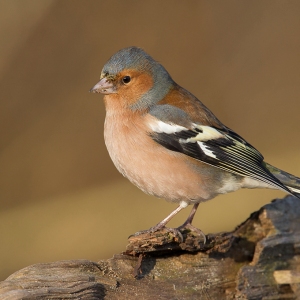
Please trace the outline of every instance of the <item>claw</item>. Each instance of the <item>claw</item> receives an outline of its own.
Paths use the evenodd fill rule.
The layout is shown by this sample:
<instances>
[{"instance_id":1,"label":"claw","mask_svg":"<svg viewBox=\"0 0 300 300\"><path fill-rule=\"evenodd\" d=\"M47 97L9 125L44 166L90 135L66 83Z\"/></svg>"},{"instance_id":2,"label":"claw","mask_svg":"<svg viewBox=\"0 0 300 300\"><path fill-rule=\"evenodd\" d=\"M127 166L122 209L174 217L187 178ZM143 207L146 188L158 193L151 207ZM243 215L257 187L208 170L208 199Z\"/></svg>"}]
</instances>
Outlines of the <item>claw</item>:
<instances>
[{"instance_id":1,"label":"claw","mask_svg":"<svg viewBox=\"0 0 300 300\"><path fill-rule=\"evenodd\" d=\"M182 225L177 228L180 231L184 231L186 229L190 230L191 232L195 232L201 236L203 237L203 242L205 245L206 241L206 236L203 232L203 231L189 223L186 223Z\"/></svg>"},{"instance_id":2,"label":"claw","mask_svg":"<svg viewBox=\"0 0 300 300\"><path fill-rule=\"evenodd\" d=\"M164 230L171 233L175 236L179 238L181 244L184 240L182 234L178 228L170 228L163 226L164 227L153 226L155 227L151 227L150 229L137 232L132 235L129 236L129 238L131 237L135 237L144 234L152 234L161 230Z\"/></svg>"},{"instance_id":3,"label":"claw","mask_svg":"<svg viewBox=\"0 0 300 300\"><path fill-rule=\"evenodd\" d=\"M195 203L191 212L185 223L177 228L168 228L164 226L170 221L170 219L175 215L184 208L186 207L185 202L182 202L172 213L159 223L155 226L150 228L149 230L145 230L137 232L129 237L134 237L138 236L142 234L153 234L153 233L161 230L165 230L172 233L176 236L180 238L181 242L185 241L184 240L182 233L185 229L187 229L198 234L203 237L204 243L205 245L206 241L206 237L204 233L199 229L195 227L191 224L193 220L195 214L199 205L199 203Z\"/></svg>"}]
</instances>

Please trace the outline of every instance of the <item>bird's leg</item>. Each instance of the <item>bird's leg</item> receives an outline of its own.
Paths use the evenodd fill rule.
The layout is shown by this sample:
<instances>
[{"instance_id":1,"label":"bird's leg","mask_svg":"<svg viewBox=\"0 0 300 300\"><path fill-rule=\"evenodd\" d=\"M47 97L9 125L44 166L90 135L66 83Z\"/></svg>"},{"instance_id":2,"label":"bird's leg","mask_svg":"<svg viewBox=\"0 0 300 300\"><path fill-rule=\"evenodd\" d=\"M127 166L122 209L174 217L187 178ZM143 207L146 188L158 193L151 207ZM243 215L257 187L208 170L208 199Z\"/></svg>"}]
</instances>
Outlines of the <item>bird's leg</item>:
<instances>
[{"instance_id":1,"label":"bird's leg","mask_svg":"<svg viewBox=\"0 0 300 300\"><path fill-rule=\"evenodd\" d=\"M187 225L191 225L192 222L194 218L196 212L200 203L196 203L196 205L195 203L187 219L184 223L184 224L179 227L185 227Z\"/></svg>"},{"instance_id":2,"label":"bird's leg","mask_svg":"<svg viewBox=\"0 0 300 300\"><path fill-rule=\"evenodd\" d=\"M139 236L137 235L148 233L152 233L160 230L166 227L164 226L178 213L188 205L186 202L182 201L178 207L173 211L164 219L156 225L148 230L140 231L134 234L134 236ZM182 241L183 241L183 238L181 232L176 228L167 228L167 230L175 234L175 235L179 235Z\"/></svg>"},{"instance_id":3,"label":"bird's leg","mask_svg":"<svg viewBox=\"0 0 300 300\"><path fill-rule=\"evenodd\" d=\"M175 209L175 210L171 212L168 216L156 225L153 227L149 229L153 232L154 232L159 230L165 227L166 224L178 213L184 208L185 208L184 206L180 205Z\"/></svg>"},{"instance_id":4,"label":"bird's leg","mask_svg":"<svg viewBox=\"0 0 300 300\"><path fill-rule=\"evenodd\" d=\"M192 231L196 232L200 235L203 236L204 240L204 245L206 242L206 237L204 233L199 229L193 226L192 223L194 217L199 205L199 203L195 203L193 207L190 214L189 215L186 221L182 225L177 228L178 230L189 229Z\"/></svg>"}]
</instances>

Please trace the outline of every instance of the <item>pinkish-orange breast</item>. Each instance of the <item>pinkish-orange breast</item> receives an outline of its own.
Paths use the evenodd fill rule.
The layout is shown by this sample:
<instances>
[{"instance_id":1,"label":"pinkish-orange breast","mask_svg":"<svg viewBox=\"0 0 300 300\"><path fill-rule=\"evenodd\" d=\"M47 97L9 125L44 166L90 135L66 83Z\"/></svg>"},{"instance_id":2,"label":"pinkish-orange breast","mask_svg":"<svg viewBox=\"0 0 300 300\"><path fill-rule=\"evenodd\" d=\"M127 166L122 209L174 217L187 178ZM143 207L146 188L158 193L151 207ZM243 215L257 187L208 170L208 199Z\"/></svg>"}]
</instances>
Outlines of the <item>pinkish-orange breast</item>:
<instances>
[{"instance_id":1,"label":"pinkish-orange breast","mask_svg":"<svg viewBox=\"0 0 300 300\"><path fill-rule=\"evenodd\" d=\"M212 167L178 152L170 151L154 141L149 134L149 129L147 125L148 119L152 117L148 115L143 115L127 110L120 112L112 111L107 107L108 110L105 122L104 136L106 145L111 158L118 170L134 184L146 193L175 202L185 201L189 203L210 199L216 196L216 191L221 182L221 178L225 173L217 168L213 174L210 173Z\"/></svg>"}]
</instances>

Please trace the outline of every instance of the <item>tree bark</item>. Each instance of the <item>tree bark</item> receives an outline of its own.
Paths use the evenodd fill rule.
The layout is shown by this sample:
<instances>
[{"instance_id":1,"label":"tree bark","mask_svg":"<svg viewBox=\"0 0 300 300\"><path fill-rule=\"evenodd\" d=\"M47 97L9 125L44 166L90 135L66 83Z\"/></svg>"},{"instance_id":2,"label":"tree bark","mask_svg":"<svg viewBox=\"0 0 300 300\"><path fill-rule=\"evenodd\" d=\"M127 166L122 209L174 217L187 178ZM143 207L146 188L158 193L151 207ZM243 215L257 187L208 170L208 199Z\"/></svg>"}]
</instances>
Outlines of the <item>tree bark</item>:
<instances>
[{"instance_id":1,"label":"tree bark","mask_svg":"<svg viewBox=\"0 0 300 300\"><path fill-rule=\"evenodd\" d=\"M141 235L131 237L125 253L115 255L111 259L94 262L86 260L74 260L32 265L16 272L0 283L0 299L117 299L266 299L300 299L300 201L289 195L285 199L273 201L255 212L232 232L209 235L204 245L202 237L188 230L183 230L178 234L165 230L151 234L146 233Z\"/></svg>"}]
</instances>

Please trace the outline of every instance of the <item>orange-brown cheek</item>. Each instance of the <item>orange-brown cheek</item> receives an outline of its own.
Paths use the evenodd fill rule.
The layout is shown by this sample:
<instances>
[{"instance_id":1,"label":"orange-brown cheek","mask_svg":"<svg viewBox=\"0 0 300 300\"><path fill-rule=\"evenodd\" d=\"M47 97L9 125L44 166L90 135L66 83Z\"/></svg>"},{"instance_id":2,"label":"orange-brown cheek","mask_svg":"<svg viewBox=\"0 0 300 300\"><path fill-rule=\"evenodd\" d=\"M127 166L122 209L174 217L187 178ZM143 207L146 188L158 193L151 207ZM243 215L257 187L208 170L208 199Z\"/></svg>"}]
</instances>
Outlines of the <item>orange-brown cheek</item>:
<instances>
[{"instance_id":1,"label":"orange-brown cheek","mask_svg":"<svg viewBox=\"0 0 300 300\"><path fill-rule=\"evenodd\" d=\"M126 86L120 87L119 92L119 94L121 98L124 103L125 104L129 106L135 103L146 93L151 89L153 85L153 81L151 76L149 74L145 73L138 76L132 81L132 83Z\"/></svg>"}]
</instances>

